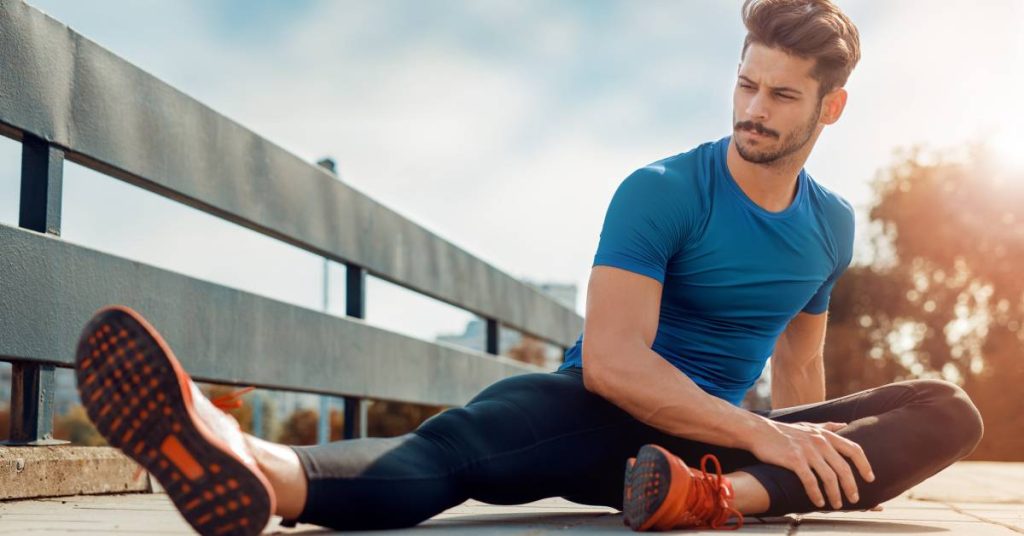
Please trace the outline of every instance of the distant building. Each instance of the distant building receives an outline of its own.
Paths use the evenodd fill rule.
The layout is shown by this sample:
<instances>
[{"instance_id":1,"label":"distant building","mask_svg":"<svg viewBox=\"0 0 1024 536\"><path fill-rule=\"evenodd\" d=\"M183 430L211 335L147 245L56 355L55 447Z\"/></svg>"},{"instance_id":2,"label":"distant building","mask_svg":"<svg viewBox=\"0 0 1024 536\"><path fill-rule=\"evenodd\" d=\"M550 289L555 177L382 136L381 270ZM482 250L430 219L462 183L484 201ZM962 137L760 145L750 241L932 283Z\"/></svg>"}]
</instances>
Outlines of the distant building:
<instances>
[{"instance_id":1,"label":"distant building","mask_svg":"<svg viewBox=\"0 0 1024 536\"><path fill-rule=\"evenodd\" d=\"M438 335L434 340L455 345L480 352L485 352L486 323L478 317L468 322L462 334L456 334ZM508 348L518 343L521 337L518 332L504 328L499 330L499 349Z\"/></svg>"},{"instance_id":2,"label":"distant building","mask_svg":"<svg viewBox=\"0 0 1024 536\"><path fill-rule=\"evenodd\" d=\"M536 283L528 280L524 280L525 283L535 287L544 293L550 296L567 307L575 311L578 292L576 284L550 283Z\"/></svg>"}]
</instances>

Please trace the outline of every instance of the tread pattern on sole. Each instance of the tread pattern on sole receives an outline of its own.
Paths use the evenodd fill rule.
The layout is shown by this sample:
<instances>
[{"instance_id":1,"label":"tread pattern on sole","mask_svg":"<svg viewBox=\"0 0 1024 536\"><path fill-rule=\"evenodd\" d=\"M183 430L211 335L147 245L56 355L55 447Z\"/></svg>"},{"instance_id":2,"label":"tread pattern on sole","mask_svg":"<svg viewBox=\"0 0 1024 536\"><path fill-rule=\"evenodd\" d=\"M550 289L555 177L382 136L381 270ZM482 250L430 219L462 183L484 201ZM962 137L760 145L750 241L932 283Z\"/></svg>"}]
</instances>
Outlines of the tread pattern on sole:
<instances>
[{"instance_id":1,"label":"tread pattern on sole","mask_svg":"<svg viewBox=\"0 0 1024 536\"><path fill-rule=\"evenodd\" d=\"M186 405L184 390L189 388L178 376L171 361L174 357L166 354L153 333L130 313L119 308L108 308L97 314L85 327L76 351L76 376L80 398L90 419L109 444L118 448L155 476L183 516L200 534L214 536L247 536L261 533L271 515L271 499L264 484L245 464L210 441L198 430Z\"/></svg>"},{"instance_id":2,"label":"tread pattern on sole","mask_svg":"<svg viewBox=\"0 0 1024 536\"><path fill-rule=\"evenodd\" d=\"M669 461L659 449L651 445L644 445L640 450L634 462L627 465L623 501L624 523L636 531L647 530L652 525L657 513L668 495L671 482L671 473Z\"/></svg>"}]
</instances>

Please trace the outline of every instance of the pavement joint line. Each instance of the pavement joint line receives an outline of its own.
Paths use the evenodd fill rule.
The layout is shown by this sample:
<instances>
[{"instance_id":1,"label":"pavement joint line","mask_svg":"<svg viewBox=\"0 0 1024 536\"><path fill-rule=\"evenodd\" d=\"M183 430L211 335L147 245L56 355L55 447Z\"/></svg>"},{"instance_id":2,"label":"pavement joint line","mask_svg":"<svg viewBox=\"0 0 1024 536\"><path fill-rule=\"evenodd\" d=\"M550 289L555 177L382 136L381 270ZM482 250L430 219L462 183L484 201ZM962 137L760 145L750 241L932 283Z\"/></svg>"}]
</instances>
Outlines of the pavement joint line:
<instances>
[{"instance_id":1,"label":"pavement joint line","mask_svg":"<svg viewBox=\"0 0 1024 536\"><path fill-rule=\"evenodd\" d=\"M968 502L974 504L1014 505L1019 505L1024 504L1024 500L1017 498L986 498L982 499L973 499L960 502ZM907 495L906 497L909 501L928 502L938 504L945 504L944 499L930 497L928 496L921 496Z\"/></svg>"},{"instance_id":2,"label":"pavement joint line","mask_svg":"<svg viewBox=\"0 0 1024 536\"><path fill-rule=\"evenodd\" d=\"M1024 529L997 520L989 519L961 508L954 504L944 501L933 501L944 505L958 513L974 518L979 521L1004 527L1021 534L1024 534Z\"/></svg>"}]
</instances>

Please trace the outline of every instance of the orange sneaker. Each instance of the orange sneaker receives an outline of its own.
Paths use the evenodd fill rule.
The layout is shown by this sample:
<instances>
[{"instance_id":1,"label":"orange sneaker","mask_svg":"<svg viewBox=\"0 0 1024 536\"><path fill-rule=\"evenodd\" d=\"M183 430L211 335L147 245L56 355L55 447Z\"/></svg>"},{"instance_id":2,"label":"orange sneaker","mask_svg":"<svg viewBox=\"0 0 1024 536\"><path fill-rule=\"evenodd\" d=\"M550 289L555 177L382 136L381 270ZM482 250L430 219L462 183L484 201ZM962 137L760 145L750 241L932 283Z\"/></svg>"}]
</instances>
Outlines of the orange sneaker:
<instances>
[{"instance_id":1,"label":"orange sneaker","mask_svg":"<svg viewBox=\"0 0 1024 536\"><path fill-rule=\"evenodd\" d=\"M79 394L89 417L110 445L117 447L155 476L188 523L202 535L253 535L262 532L274 511L276 499L267 477L261 472L236 420L218 408L237 405L236 393L210 401L192 381L157 331L135 311L123 306L110 306L98 311L85 327L78 344L76 356L76 373Z\"/></svg>"},{"instance_id":2,"label":"orange sneaker","mask_svg":"<svg viewBox=\"0 0 1024 536\"><path fill-rule=\"evenodd\" d=\"M627 462L623 501L624 523L635 531L666 530L685 528L739 529L743 523L742 514L732 506L733 491L731 482L722 475L720 465L715 455L707 454L701 459L701 472L688 468L681 459L660 446L649 444L641 448L636 458L630 458ZM714 462L716 472L710 475L705 468L709 460ZM724 525L731 515L736 515L738 522L734 525Z\"/></svg>"}]
</instances>

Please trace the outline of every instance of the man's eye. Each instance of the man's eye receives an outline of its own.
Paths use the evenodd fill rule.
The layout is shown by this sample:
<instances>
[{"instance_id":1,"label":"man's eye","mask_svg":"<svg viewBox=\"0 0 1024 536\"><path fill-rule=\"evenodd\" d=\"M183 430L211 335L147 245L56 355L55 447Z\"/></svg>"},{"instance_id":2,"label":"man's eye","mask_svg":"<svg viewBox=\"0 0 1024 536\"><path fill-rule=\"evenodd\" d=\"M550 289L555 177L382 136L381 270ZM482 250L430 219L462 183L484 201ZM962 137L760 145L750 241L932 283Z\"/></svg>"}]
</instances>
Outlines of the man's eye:
<instances>
[{"instance_id":1,"label":"man's eye","mask_svg":"<svg viewBox=\"0 0 1024 536\"><path fill-rule=\"evenodd\" d=\"M784 100L792 100L795 98L794 97L784 94L777 94L778 97Z\"/></svg>"}]
</instances>

